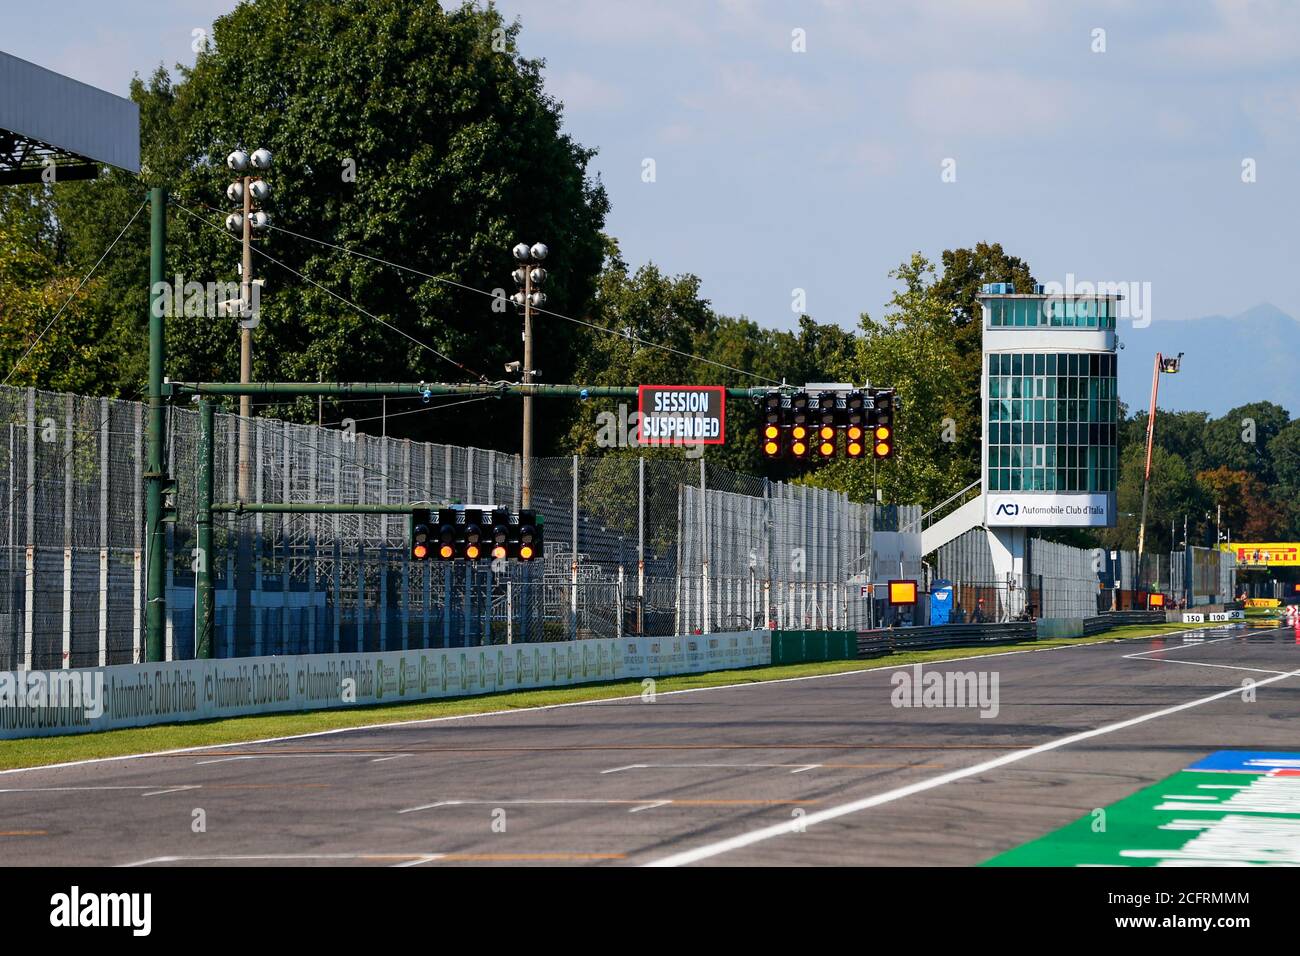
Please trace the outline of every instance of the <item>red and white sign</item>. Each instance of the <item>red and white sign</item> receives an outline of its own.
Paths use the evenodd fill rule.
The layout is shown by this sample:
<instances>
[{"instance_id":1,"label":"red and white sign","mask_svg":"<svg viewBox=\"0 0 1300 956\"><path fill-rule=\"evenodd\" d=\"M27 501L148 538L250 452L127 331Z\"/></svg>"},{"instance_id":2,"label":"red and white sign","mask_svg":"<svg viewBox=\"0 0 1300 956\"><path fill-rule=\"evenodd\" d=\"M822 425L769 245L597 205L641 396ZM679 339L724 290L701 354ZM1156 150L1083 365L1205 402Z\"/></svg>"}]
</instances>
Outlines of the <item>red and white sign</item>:
<instances>
[{"instance_id":1,"label":"red and white sign","mask_svg":"<svg viewBox=\"0 0 1300 956\"><path fill-rule=\"evenodd\" d=\"M678 385L640 385L638 391L639 418L638 423L638 443L644 445L678 445L721 444L725 443L725 414L726 388L722 386Z\"/></svg>"}]
</instances>

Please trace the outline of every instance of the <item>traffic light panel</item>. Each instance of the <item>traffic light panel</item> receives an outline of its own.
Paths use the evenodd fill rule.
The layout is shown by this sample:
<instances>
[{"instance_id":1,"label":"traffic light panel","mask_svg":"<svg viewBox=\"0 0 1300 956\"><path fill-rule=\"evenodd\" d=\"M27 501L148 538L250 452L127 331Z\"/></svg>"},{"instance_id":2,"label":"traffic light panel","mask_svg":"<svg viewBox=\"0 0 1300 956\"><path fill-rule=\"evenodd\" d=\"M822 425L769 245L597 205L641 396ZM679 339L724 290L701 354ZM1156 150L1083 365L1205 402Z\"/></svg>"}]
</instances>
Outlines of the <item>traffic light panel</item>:
<instances>
[{"instance_id":1,"label":"traffic light panel","mask_svg":"<svg viewBox=\"0 0 1300 956\"><path fill-rule=\"evenodd\" d=\"M809 427L805 424L794 424L790 430L790 451L792 456L797 459L807 459L810 448L811 436Z\"/></svg>"},{"instance_id":2,"label":"traffic light panel","mask_svg":"<svg viewBox=\"0 0 1300 956\"><path fill-rule=\"evenodd\" d=\"M515 528L515 555L520 560L525 562L535 560L543 555L543 526L539 516L533 510L521 510L519 514L519 521Z\"/></svg>"},{"instance_id":3,"label":"traffic light panel","mask_svg":"<svg viewBox=\"0 0 1300 956\"><path fill-rule=\"evenodd\" d=\"M810 394L804 391L783 394L778 390L769 391L761 400L760 444L764 458L771 460L789 458L799 461L834 458L842 450L849 459L895 457L894 415L896 402L894 389L857 389L851 390L823 390ZM845 433L841 447L839 434L841 430Z\"/></svg>"},{"instance_id":4,"label":"traffic light panel","mask_svg":"<svg viewBox=\"0 0 1300 956\"><path fill-rule=\"evenodd\" d=\"M411 518L411 557L415 560L426 560L431 554L433 533L430 509L414 509Z\"/></svg>"},{"instance_id":5,"label":"traffic light panel","mask_svg":"<svg viewBox=\"0 0 1300 956\"><path fill-rule=\"evenodd\" d=\"M543 527L541 517L533 510L524 510L513 516L509 508L497 507L489 509L445 507L436 510L417 508L411 511L411 557L416 560L435 558L442 561L498 559L516 559L527 562L543 557Z\"/></svg>"},{"instance_id":6,"label":"traffic light panel","mask_svg":"<svg viewBox=\"0 0 1300 956\"><path fill-rule=\"evenodd\" d=\"M761 446L764 457L770 459L777 459L783 456L786 444L783 432L785 424L785 411L782 407L782 400L779 392L769 392L763 399L763 422L761 426Z\"/></svg>"},{"instance_id":7,"label":"traffic light panel","mask_svg":"<svg viewBox=\"0 0 1300 956\"><path fill-rule=\"evenodd\" d=\"M441 560L453 560L457 557L456 548L458 529L458 516L455 508L439 508L437 514L436 539L434 543L437 558Z\"/></svg>"},{"instance_id":8,"label":"traffic light panel","mask_svg":"<svg viewBox=\"0 0 1300 956\"><path fill-rule=\"evenodd\" d=\"M831 458L835 456L837 431L834 425L824 424L818 427L817 438L817 454L824 458Z\"/></svg>"},{"instance_id":9,"label":"traffic light panel","mask_svg":"<svg viewBox=\"0 0 1300 956\"><path fill-rule=\"evenodd\" d=\"M825 391L818 396L818 421L815 445L818 455L824 458L834 457L836 451L837 437L836 425L839 414L837 407L837 396L835 392Z\"/></svg>"},{"instance_id":10,"label":"traffic light panel","mask_svg":"<svg viewBox=\"0 0 1300 956\"><path fill-rule=\"evenodd\" d=\"M895 394L892 389L877 392L875 396L875 412L873 416L872 439L873 456L877 459L893 458L895 451L895 427L894 416Z\"/></svg>"},{"instance_id":11,"label":"traffic light panel","mask_svg":"<svg viewBox=\"0 0 1300 956\"><path fill-rule=\"evenodd\" d=\"M509 510L504 508L497 508L492 511L490 518L489 540L491 549L490 554L494 560L507 559L511 556L508 545L510 536L511 518Z\"/></svg>"},{"instance_id":12,"label":"traffic light panel","mask_svg":"<svg viewBox=\"0 0 1300 956\"><path fill-rule=\"evenodd\" d=\"M857 459L862 457L865 449L864 442L864 426L860 424L851 424L846 427L846 439L845 450L848 458Z\"/></svg>"},{"instance_id":13,"label":"traffic light panel","mask_svg":"<svg viewBox=\"0 0 1300 956\"><path fill-rule=\"evenodd\" d=\"M458 556L471 561L483 558L486 552L484 522L484 515L481 509L468 509L464 509L464 523L458 536Z\"/></svg>"}]
</instances>

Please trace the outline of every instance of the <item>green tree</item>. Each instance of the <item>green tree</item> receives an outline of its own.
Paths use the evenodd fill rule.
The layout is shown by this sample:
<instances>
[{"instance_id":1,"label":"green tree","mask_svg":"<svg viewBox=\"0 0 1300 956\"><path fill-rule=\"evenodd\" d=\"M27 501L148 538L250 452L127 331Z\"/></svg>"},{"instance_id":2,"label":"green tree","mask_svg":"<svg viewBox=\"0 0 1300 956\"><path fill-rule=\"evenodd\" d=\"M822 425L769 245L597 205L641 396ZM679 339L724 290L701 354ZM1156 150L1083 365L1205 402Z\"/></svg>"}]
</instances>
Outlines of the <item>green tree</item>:
<instances>
[{"instance_id":1,"label":"green tree","mask_svg":"<svg viewBox=\"0 0 1300 956\"><path fill-rule=\"evenodd\" d=\"M1287 515L1269 496L1267 489L1260 480L1247 472L1221 467L1199 472L1197 479L1205 490L1211 506L1215 509L1215 523L1234 532L1234 537L1247 541L1276 540L1285 530Z\"/></svg>"},{"instance_id":2,"label":"green tree","mask_svg":"<svg viewBox=\"0 0 1300 956\"><path fill-rule=\"evenodd\" d=\"M1177 526L1177 535L1181 538L1183 519L1187 517L1192 532L1204 528L1204 515L1209 507L1208 495L1181 457L1156 445L1153 450L1147 513L1146 552L1169 551L1174 543L1170 535L1171 521ZM1145 465L1145 447L1133 443L1122 453L1117 495L1119 516L1117 526L1103 531L1101 537L1106 547L1133 550L1137 545L1139 517L1142 509L1143 481Z\"/></svg>"},{"instance_id":3,"label":"green tree","mask_svg":"<svg viewBox=\"0 0 1300 956\"><path fill-rule=\"evenodd\" d=\"M877 466L870 460L850 461L842 458L816 472L815 482L842 490L856 500L871 500L873 482L882 490L885 502L934 505L978 476L978 456L972 457L951 437L979 431L978 407L973 411L955 386L960 360L951 332L952 303L937 289L934 266L918 252L889 274L902 284L880 324L863 314L856 355L845 371L853 381L896 387L900 403L896 423L899 454Z\"/></svg>"},{"instance_id":4,"label":"green tree","mask_svg":"<svg viewBox=\"0 0 1300 956\"><path fill-rule=\"evenodd\" d=\"M447 9L418 0L251 0L214 22L213 43L173 85L161 71L131 91L142 108L143 184L169 186L178 205L169 218L169 274L200 282L237 280L238 245L218 227L227 210L225 156L231 149L265 147L275 154L269 210L275 225L375 257L360 258L278 231L256 244L285 267L254 254L255 274L267 279L254 348L255 380L497 380L505 362L520 358L520 317L503 297L513 292L511 246L522 240L548 243L547 311L580 317L590 302L604 249L601 230L608 207L605 189L585 172L592 153L561 130L562 107L543 90L542 63L518 52L519 24L505 22L496 8L465 4ZM113 334L120 344L119 388L140 382L146 309L147 216L123 243L131 252L113 265ZM91 256L145 198L138 182L116 176L71 191L51 209L66 222L79 261ZM232 379L238 374L238 326L234 318L190 317L169 321L170 374L175 378ZM476 445L518 434L518 401L482 402L474 414L410 415L394 420L389 432ZM590 337L583 326L541 313L535 322L535 361L548 381L565 381ZM568 429L568 416L542 416L537 441L544 450ZM314 401L266 410L287 417L315 419ZM358 419L379 413L377 405L349 404L346 414ZM383 321L367 317L335 296L347 298ZM378 259L406 265L423 274L395 269Z\"/></svg>"},{"instance_id":5,"label":"green tree","mask_svg":"<svg viewBox=\"0 0 1300 956\"><path fill-rule=\"evenodd\" d=\"M1205 425L1203 467L1209 469L1221 466L1248 472L1267 484L1272 484L1275 478L1271 457L1268 452L1269 444L1290 421L1288 411L1275 403L1264 401L1240 406L1231 410L1221 418L1210 421Z\"/></svg>"},{"instance_id":6,"label":"green tree","mask_svg":"<svg viewBox=\"0 0 1300 956\"><path fill-rule=\"evenodd\" d=\"M92 279L83 285L64 254L65 238L58 225L43 214L53 188L45 186L13 187L0 192L0 369L8 385L94 393L102 391L110 380L116 352L104 341L109 315L102 306L103 278Z\"/></svg>"},{"instance_id":7,"label":"green tree","mask_svg":"<svg viewBox=\"0 0 1300 956\"><path fill-rule=\"evenodd\" d=\"M1000 243L977 242L974 247L945 250L941 256L942 272L935 284L934 294L948 304L952 338L956 356L953 378L948 387L956 392L959 406L969 409L966 420L980 423L980 384L982 372L983 342L982 311L976 297L984 283L1011 282L1019 293L1031 293L1036 283L1029 266L1022 258L1007 254ZM977 462L980 456L980 429L962 428L958 433L955 452Z\"/></svg>"}]
</instances>

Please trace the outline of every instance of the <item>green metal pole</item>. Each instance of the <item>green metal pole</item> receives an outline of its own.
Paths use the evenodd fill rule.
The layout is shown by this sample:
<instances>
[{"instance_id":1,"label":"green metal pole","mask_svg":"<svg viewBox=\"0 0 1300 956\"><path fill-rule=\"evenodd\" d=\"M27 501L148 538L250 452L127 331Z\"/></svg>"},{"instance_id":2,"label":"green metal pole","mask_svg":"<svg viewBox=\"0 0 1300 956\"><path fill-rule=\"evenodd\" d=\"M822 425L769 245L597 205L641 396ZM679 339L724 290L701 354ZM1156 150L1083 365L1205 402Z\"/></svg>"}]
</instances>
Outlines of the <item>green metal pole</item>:
<instances>
[{"instance_id":1,"label":"green metal pole","mask_svg":"<svg viewBox=\"0 0 1300 956\"><path fill-rule=\"evenodd\" d=\"M241 395L268 396L319 396L400 395L415 396L427 392L432 396L469 395L486 396L516 396L529 395L548 398L582 398L585 391L587 398L637 399L638 386L592 386L537 384L497 384L466 383L462 384L430 383L307 383L279 382L242 384L230 382L174 382L167 385L168 394L200 394L218 396ZM726 388L727 396L734 399L758 398L769 393L769 388Z\"/></svg>"},{"instance_id":2,"label":"green metal pole","mask_svg":"<svg viewBox=\"0 0 1300 956\"><path fill-rule=\"evenodd\" d=\"M146 655L149 662L162 661L164 656L165 604L165 542L162 501L164 473L164 413L163 382L165 362L165 328L161 298L165 293L159 288L165 280L166 246L166 190L155 186L151 191L151 226L148 411L145 479L146 483Z\"/></svg>"},{"instance_id":3,"label":"green metal pole","mask_svg":"<svg viewBox=\"0 0 1300 956\"><path fill-rule=\"evenodd\" d=\"M210 503L210 511L214 513L311 514L386 514L390 515L409 514L414 508L439 506L430 502L414 502L399 504L355 504L324 502L257 503L235 502Z\"/></svg>"},{"instance_id":4,"label":"green metal pole","mask_svg":"<svg viewBox=\"0 0 1300 956\"><path fill-rule=\"evenodd\" d=\"M196 516L197 550L195 609L195 655L199 660L214 657L213 639L215 610L211 568L214 560L212 541L212 504L214 457L214 406L210 401L202 400L199 406L200 419L197 482L197 512Z\"/></svg>"}]
</instances>

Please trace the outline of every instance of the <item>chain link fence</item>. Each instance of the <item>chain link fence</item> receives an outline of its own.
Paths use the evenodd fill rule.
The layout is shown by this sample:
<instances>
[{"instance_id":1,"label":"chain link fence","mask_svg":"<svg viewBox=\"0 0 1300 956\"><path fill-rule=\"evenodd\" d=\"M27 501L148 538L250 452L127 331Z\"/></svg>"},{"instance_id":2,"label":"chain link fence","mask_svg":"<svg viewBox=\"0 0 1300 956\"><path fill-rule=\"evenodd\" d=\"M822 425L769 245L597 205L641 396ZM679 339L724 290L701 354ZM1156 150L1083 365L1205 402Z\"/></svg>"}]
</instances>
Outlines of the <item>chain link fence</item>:
<instances>
[{"instance_id":1,"label":"chain link fence","mask_svg":"<svg viewBox=\"0 0 1300 956\"><path fill-rule=\"evenodd\" d=\"M1103 548L1083 549L1031 537L1027 543L1027 574L1013 576L1012 580L997 580L984 528L970 530L936 551L936 577L953 582L955 607L965 612L968 622L977 612L982 620L1004 620L1027 607L1034 617L1088 617L1107 610L1136 606L1147 591L1170 594L1175 602L1185 602L1185 553L1144 554L1140 576L1135 551L1108 552ZM1235 558L1217 549L1191 548L1194 574L1190 604L1195 605L1232 600Z\"/></svg>"},{"instance_id":2,"label":"chain link fence","mask_svg":"<svg viewBox=\"0 0 1300 956\"><path fill-rule=\"evenodd\" d=\"M870 622L860 587L872 574L873 534L919 519L919 508L859 505L832 491L739 475L702 461L611 456L535 460L532 505L542 517L546 543L543 562L493 567L411 560L406 515L219 514L214 525L215 654L222 656L364 651L748 629L752 627L855 628ZM138 662L144 659L144 404L0 387L0 668L52 668ZM270 502L521 504L519 456L262 419L247 420L247 466L241 470L239 417L216 415L214 499ZM173 407L166 423L166 469L177 481L175 522L166 525L166 653L171 660L193 657L198 413L193 408ZM919 562L899 569L919 575Z\"/></svg>"}]
</instances>

